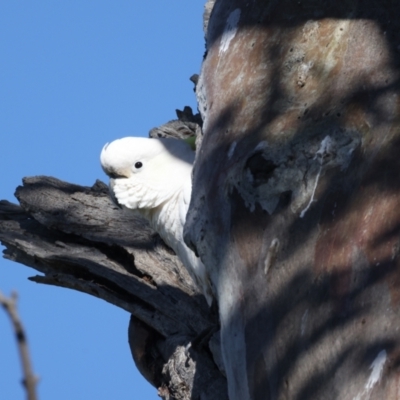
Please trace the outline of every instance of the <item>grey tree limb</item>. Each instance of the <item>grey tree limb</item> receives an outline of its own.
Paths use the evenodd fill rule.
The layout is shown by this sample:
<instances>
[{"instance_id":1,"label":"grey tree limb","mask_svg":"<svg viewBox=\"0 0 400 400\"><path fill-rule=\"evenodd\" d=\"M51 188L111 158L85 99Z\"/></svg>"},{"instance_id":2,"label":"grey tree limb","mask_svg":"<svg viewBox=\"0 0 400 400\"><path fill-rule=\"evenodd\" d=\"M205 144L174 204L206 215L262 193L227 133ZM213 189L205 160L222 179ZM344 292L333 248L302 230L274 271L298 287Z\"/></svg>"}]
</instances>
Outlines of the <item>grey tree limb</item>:
<instances>
[{"instance_id":1,"label":"grey tree limb","mask_svg":"<svg viewBox=\"0 0 400 400\"><path fill-rule=\"evenodd\" d=\"M216 333L199 346L190 346L193 340L205 332L218 330L218 316L215 311L209 309L203 296L192 282L186 270L175 255L150 228L145 220L131 213L123 211L112 203L107 186L98 180L92 187L84 187L64 182L52 177L31 177L23 179L23 185L17 188L16 193L20 205L0 200L0 242L6 246L4 257L33 268L41 273L30 278L34 282L73 289L95 296L123 309L132 314L129 330L129 341L134 361L145 378L157 388L161 397L167 399L189 399L199 397L210 400L227 398L226 382L223 374L216 365L220 364L219 337ZM198 116L194 116L190 108L177 112L180 119L172 121L152 131L155 136L185 137L199 133Z\"/></svg>"},{"instance_id":2,"label":"grey tree limb","mask_svg":"<svg viewBox=\"0 0 400 400\"><path fill-rule=\"evenodd\" d=\"M220 344L218 332L197 346L191 346L192 341L208 331L218 331L219 321L216 311L209 309L204 298L177 257L150 228L144 219L131 213L123 211L112 203L107 186L98 180L92 187L84 187L60 181L54 177L41 177L23 178L23 185L17 188L16 193L19 205L0 200L0 241L5 246L4 257L32 268L41 273L30 278L34 282L77 290L106 301L131 313L128 336L133 358L139 370L146 379L158 389L160 397L164 399L188 399L201 397L208 400L227 399L226 381L223 372L216 367L221 364ZM201 120L188 106L182 111L176 110L178 119L152 130L150 135L157 137L184 138L201 133Z\"/></svg>"}]
</instances>

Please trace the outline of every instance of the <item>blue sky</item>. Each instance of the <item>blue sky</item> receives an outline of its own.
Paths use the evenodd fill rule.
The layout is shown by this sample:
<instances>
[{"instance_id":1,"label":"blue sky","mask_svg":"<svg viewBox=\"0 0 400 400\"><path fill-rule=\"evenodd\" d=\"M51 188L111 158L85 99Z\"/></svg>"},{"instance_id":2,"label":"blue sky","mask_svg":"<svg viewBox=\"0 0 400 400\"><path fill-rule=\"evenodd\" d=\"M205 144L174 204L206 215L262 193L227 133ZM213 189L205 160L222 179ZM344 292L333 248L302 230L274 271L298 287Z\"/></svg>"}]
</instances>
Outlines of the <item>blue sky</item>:
<instances>
[{"instance_id":1,"label":"blue sky","mask_svg":"<svg viewBox=\"0 0 400 400\"><path fill-rule=\"evenodd\" d=\"M196 110L195 98L189 77L199 71L204 50L202 19L204 0L178 1L125 1L84 0L54 1L39 0L34 2L20 1L0 1L0 167L3 177L0 187L0 198L16 202L13 194L23 176L48 175L74 183L90 186L99 178L107 181L99 165L99 154L103 145L116 138L133 135L146 135L150 129L175 117L175 109L189 105ZM0 258L0 290L8 296L13 288L19 292L19 310L27 331L35 373L40 377L38 392L40 400L120 399L158 399L157 393L134 368L127 341L128 313L98 299L70 290L35 284L26 279L36 271ZM9 322L4 312L0 309L0 390L2 399L21 399L25 397L20 381L22 374L15 343Z\"/></svg>"}]
</instances>

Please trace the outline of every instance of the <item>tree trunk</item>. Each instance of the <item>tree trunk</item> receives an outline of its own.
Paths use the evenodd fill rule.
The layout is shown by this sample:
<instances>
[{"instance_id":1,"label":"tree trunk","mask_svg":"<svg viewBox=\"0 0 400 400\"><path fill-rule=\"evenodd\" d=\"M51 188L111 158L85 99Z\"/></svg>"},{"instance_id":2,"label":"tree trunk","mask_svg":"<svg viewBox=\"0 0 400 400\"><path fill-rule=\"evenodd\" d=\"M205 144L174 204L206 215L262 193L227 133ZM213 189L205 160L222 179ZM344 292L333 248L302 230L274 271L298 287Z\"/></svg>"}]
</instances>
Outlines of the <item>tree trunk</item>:
<instances>
[{"instance_id":1,"label":"tree trunk","mask_svg":"<svg viewBox=\"0 0 400 400\"><path fill-rule=\"evenodd\" d=\"M354 1L332 2L312 0L263 1L217 0L208 24L207 53L197 87L199 106L204 121L202 146L195 163L192 199L186 226L186 240L202 258L217 289L221 326L222 353L230 400L264 399L400 399L399 292L400 168L399 85L400 2L396 1Z\"/></svg>"},{"instance_id":2,"label":"tree trunk","mask_svg":"<svg viewBox=\"0 0 400 400\"><path fill-rule=\"evenodd\" d=\"M207 52L196 88L203 124L203 137L194 168L192 201L186 224L186 240L204 260L217 292L221 332L215 333L219 317L209 308L176 257L143 221L114 207L102 182L89 189L44 177L28 178L16 192L21 206L0 202L0 241L8 247L4 256L32 267L44 274L31 280L80 290L108 301L132 313L129 336L133 358L142 374L157 388L162 399L226 399L228 390L230 400L287 399L389 399L400 398L399 330L400 172L399 83L400 4L396 1L347 0L340 2L309 0L260 1L220 0L209 1L205 18ZM181 131L179 123L156 129L153 135L174 136L176 130L185 135L200 129L188 123Z\"/></svg>"}]
</instances>

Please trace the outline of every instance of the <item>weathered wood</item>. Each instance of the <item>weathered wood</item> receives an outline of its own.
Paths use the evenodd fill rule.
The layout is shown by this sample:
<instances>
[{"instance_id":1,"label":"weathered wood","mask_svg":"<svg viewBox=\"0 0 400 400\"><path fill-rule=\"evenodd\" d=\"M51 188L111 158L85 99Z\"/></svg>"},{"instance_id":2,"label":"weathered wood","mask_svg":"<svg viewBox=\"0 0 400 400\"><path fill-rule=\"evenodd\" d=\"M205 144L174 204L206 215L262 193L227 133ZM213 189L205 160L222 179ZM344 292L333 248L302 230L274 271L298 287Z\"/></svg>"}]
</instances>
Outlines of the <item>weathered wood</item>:
<instances>
[{"instance_id":1,"label":"weathered wood","mask_svg":"<svg viewBox=\"0 0 400 400\"><path fill-rule=\"evenodd\" d=\"M165 316L155 328L162 334L166 335L175 332L185 318L183 314L174 316L177 303L179 312L187 313L188 298L198 296L199 310L197 317L187 324L184 331L200 331L208 326L206 316L206 307L202 307L201 297L174 255L158 240L153 240L153 234L144 220L123 211L114 205L109 198L107 187L99 183L93 188L85 188L67 184L52 178L34 177L24 179L24 185L18 188L16 194L24 210L33 219L24 224L16 224L1 233L1 239L6 245L18 248L25 258L21 261L19 252L6 250L7 256L21 262L27 262L26 257L30 257L30 262L38 270L46 274L51 273L51 280L63 282L62 277L75 277L78 273L87 275L86 281L95 283L96 290L100 291L104 288L113 293L114 303L139 317L144 315L137 315L137 306L130 305L130 298L136 298L145 302L139 309L147 309L148 318L154 319L151 311L159 301L162 315L169 315L174 318L166 325ZM7 242L5 235L14 230L13 242ZM45 242L43 242L45 228L49 228ZM116 284L118 289L111 291L112 283ZM12 221L6 221L8 227ZM107 281L109 287L103 287ZM52 276L57 271L57 277Z\"/></svg>"},{"instance_id":2,"label":"weathered wood","mask_svg":"<svg viewBox=\"0 0 400 400\"><path fill-rule=\"evenodd\" d=\"M264 399L398 399L400 380L398 327L400 323L399 292L400 172L399 85L400 2L394 1L268 1L216 0L208 25L207 53L196 89L200 110L204 119L202 147L196 159L192 200L186 230L186 239L202 258L217 289L222 330L222 352L231 400Z\"/></svg>"},{"instance_id":3,"label":"weathered wood","mask_svg":"<svg viewBox=\"0 0 400 400\"><path fill-rule=\"evenodd\" d=\"M4 201L0 201L0 240L6 247L4 257L29 266L44 274L29 278L34 281L78 290L100 298L126 310L141 322L142 332L148 332L149 337L158 339L147 343L142 349L143 340L131 338L132 352L140 351L144 355L160 354L161 370L153 369L158 375L151 381L149 373L146 378L166 393L175 393L176 379L186 386L190 392L194 388L210 400L226 398L226 381L214 363L208 345L184 354L191 364L186 367L179 363L186 361L175 357L171 344L185 348L202 332L218 324L218 317L210 311L202 295L193 284L187 272L174 254L149 227L146 221L115 206L109 198L107 185L98 181L92 188L78 186L47 177L24 178L24 185L18 188L16 194L21 206ZM142 372L146 370L146 358L135 358L136 362L143 361L144 365L137 365ZM199 382L208 382L203 389L197 387ZM211 366L212 375L203 371ZM182 371L186 368L186 373L182 377ZM177 398L169 394L170 399Z\"/></svg>"}]
</instances>

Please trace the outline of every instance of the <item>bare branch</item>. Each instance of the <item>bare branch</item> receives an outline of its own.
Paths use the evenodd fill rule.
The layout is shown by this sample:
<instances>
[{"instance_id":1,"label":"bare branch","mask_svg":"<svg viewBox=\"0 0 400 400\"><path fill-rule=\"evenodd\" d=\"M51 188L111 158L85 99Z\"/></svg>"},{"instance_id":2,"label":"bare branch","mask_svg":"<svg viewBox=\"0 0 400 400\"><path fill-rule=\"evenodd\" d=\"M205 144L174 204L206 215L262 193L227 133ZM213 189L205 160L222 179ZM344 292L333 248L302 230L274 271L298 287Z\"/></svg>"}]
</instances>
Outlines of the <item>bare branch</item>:
<instances>
[{"instance_id":1,"label":"bare branch","mask_svg":"<svg viewBox=\"0 0 400 400\"><path fill-rule=\"evenodd\" d=\"M22 381L27 393L27 400L37 400L36 386L38 379L33 373L26 334L17 310L17 293L13 291L10 297L6 297L0 290L0 304L2 305L10 319L12 324L22 365L24 377Z\"/></svg>"}]
</instances>

